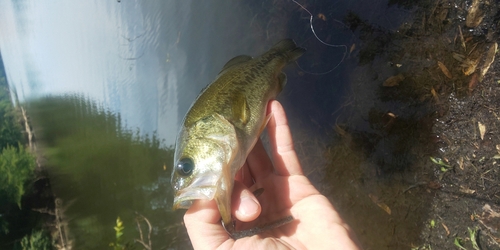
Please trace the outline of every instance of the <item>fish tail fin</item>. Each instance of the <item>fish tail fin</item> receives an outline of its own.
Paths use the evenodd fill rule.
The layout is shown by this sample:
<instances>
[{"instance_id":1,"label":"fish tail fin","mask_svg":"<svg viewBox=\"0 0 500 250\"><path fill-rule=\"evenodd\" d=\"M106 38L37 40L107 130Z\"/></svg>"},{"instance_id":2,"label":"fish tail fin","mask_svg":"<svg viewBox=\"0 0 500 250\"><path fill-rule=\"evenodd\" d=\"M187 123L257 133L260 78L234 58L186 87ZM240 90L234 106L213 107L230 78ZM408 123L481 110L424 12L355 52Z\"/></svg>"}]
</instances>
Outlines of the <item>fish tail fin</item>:
<instances>
[{"instance_id":1,"label":"fish tail fin","mask_svg":"<svg viewBox=\"0 0 500 250\"><path fill-rule=\"evenodd\" d=\"M272 50L274 50L283 54L287 61L287 63L293 61L294 61L302 55L306 50L306 49L297 46L295 42L291 39L284 39L279 42L272 47Z\"/></svg>"}]
</instances>

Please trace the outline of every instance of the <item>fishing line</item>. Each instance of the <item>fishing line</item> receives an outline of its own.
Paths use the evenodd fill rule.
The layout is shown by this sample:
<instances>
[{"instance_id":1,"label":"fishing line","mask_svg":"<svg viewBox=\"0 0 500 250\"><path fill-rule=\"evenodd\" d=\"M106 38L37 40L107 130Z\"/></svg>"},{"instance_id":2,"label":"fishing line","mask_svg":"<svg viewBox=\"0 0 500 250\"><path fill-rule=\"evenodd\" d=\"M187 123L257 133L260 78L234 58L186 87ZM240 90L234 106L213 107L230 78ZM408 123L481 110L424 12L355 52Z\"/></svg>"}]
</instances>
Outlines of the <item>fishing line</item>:
<instances>
[{"instance_id":1,"label":"fishing line","mask_svg":"<svg viewBox=\"0 0 500 250\"><path fill-rule=\"evenodd\" d=\"M344 50L343 56L339 63L331 69L325 72L318 73L310 72L305 70L299 65L297 61L295 62L298 67L303 71L309 74L316 75L324 75L329 73L336 69L343 62L346 57L347 53L347 46L345 45L340 45L330 44L325 42L321 39L318 36L314 28L313 21L313 14L306 8L295 0L290 0L293 2L308 13L310 16L309 23L310 21L310 28L315 38L324 45L327 46L337 48L343 48ZM335 19L333 20L341 24L346 27L347 27L345 24Z\"/></svg>"}]
</instances>

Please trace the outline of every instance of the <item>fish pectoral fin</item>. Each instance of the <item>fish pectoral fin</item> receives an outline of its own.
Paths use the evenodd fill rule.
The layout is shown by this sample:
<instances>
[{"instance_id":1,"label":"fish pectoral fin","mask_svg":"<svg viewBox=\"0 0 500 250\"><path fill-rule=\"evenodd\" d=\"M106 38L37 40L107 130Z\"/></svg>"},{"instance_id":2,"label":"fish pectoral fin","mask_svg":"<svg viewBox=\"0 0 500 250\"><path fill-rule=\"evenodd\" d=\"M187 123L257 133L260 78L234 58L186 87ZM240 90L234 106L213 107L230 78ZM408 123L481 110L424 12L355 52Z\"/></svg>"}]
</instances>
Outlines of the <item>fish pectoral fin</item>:
<instances>
[{"instance_id":1,"label":"fish pectoral fin","mask_svg":"<svg viewBox=\"0 0 500 250\"><path fill-rule=\"evenodd\" d=\"M258 133L259 135L263 132L267 125L272 115L272 113L271 113L267 115L265 119L265 121L261 126L259 129L259 133Z\"/></svg>"},{"instance_id":2,"label":"fish pectoral fin","mask_svg":"<svg viewBox=\"0 0 500 250\"><path fill-rule=\"evenodd\" d=\"M287 81L287 77L285 73L281 72L278 76L279 85L280 87L280 91L284 89L285 86Z\"/></svg>"},{"instance_id":3,"label":"fish pectoral fin","mask_svg":"<svg viewBox=\"0 0 500 250\"><path fill-rule=\"evenodd\" d=\"M228 167L222 169L222 177L219 181L217 187L215 199L219 210L224 227L228 230L234 230L234 221L232 220L231 205L231 199L233 187L234 185L232 173L232 169ZM231 163L233 159L231 159L230 162Z\"/></svg>"},{"instance_id":4,"label":"fish pectoral fin","mask_svg":"<svg viewBox=\"0 0 500 250\"><path fill-rule=\"evenodd\" d=\"M233 222L231 212L231 192L227 192L227 190L222 190L220 189L216 192L220 192L220 194L215 196L215 200L217 204L219 212L220 212L222 221L225 227L231 227Z\"/></svg>"},{"instance_id":5,"label":"fish pectoral fin","mask_svg":"<svg viewBox=\"0 0 500 250\"><path fill-rule=\"evenodd\" d=\"M252 60L252 57L247 55L240 55L231 59L225 64L220 72L220 73L229 68L242 63Z\"/></svg>"},{"instance_id":6,"label":"fish pectoral fin","mask_svg":"<svg viewBox=\"0 0 500 250\"><path fill-rule=\"evenodd\" d=\"M242 94L240 93L235 95L232 107L232 112L233 118L236 122L237 121L243 125L246 125L250 119L251 112L246 97Z\"/></svg>"}]
</instances>

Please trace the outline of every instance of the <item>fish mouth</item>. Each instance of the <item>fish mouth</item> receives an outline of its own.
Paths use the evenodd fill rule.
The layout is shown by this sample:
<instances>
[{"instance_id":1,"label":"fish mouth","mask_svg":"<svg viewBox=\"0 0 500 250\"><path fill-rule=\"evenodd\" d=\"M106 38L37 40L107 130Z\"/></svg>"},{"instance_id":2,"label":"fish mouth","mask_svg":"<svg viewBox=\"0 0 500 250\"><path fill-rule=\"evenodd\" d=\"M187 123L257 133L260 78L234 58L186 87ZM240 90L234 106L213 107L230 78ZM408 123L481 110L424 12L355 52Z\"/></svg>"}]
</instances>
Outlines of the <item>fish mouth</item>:
<instances>
[{"instance_id":1,"label":"fish mouth","mask_svg":"<svg viewBox=\"0 0 500 250\"><path fill-rule=\"evenodd\" d=\"M189 209L195 200L202 199L208 200L212 200L214 198L215 192L215 187L198 187L196 188L188 188L180 191L175 195L172 209L174 210L183 209Z\"/></svg>"}]
</instances>

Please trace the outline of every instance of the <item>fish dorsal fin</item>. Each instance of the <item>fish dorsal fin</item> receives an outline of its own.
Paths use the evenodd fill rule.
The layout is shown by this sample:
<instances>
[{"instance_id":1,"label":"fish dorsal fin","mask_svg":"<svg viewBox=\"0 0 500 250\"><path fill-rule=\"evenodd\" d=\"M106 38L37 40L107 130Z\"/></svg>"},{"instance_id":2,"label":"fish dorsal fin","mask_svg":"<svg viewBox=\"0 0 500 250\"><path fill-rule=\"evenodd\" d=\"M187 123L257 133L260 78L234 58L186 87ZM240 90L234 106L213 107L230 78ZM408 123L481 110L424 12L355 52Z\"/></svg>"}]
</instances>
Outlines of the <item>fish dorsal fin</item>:
<instances>
[{"instance_id":1,"label":"fish dorsal fin","mask_svg":"<svg viewBox=\"0 0 500 250\"><path fill-rule=\"evenodd\" d=\"M245 55L239 55L229 60L223 67L221 71L221 72L228 69L229 68L234 66L251 60L252 58L251 56Z\"/></svg>"},{"instance_id":2,"label":"fish dorsal fin","mask_svg":"<svg viewBox=\"0 0 500 250\"><path fill-rule=\"evenodd\" d=\"M246 97L243 94L239 93L241 94L236 94L234 97L232 108L232 113L234 121L236 121L242 124L242 125L246 125L248 122L250 118L250 108L248 105Z\"/></svg>"}]
</instances>

